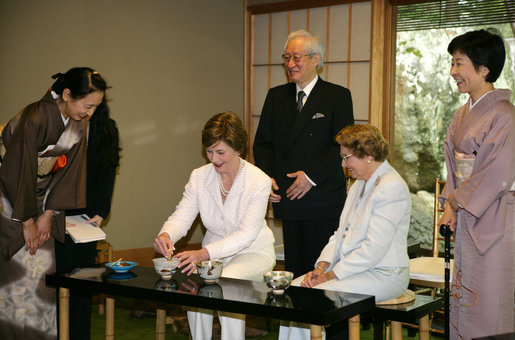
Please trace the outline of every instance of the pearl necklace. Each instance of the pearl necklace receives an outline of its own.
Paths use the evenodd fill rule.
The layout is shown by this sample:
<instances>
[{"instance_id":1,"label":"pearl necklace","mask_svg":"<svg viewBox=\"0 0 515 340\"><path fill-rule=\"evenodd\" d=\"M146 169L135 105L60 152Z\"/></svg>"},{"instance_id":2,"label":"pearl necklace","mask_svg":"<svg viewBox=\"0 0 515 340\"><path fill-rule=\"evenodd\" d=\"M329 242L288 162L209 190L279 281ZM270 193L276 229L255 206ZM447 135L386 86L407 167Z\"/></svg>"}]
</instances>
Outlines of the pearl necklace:
<instances>
[{"instance_id":1,"label":"pearl necklace","mask_svg":"<svg viewBox=\"0 0 515 340\"><path fill-rule=\"evenodd\" d=\"M229 193L230 189L228 190L225 189L220 173L217 173L218 185L221 193L223 197L227 197L227 196ZM239 161L239 166L238 171L231 184L231 189L232 187L232 185L236 180L242 171L245 163L240 158Z\"/></svg>"}]
</instances>

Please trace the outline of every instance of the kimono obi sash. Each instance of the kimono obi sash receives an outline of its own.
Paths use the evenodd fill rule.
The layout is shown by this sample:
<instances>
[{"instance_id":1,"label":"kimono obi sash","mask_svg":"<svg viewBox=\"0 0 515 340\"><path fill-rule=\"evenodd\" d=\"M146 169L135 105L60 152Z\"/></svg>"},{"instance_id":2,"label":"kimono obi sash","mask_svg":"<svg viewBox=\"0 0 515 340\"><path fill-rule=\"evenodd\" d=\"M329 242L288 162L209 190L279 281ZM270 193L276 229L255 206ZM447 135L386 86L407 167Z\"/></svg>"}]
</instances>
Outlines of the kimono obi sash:
<instances>
[{"instance_id":1,"label":"kimono obi sash","mask_svg":"<svg viewBox=\"0 0 515 340\"><path fill-rule=\"evenodd\" d=\"M457 187L458 187L471 176L473 170L475 159L475 155L469 155L455 151L455 171L456 183Z\"/></svg>"}]
</instances>

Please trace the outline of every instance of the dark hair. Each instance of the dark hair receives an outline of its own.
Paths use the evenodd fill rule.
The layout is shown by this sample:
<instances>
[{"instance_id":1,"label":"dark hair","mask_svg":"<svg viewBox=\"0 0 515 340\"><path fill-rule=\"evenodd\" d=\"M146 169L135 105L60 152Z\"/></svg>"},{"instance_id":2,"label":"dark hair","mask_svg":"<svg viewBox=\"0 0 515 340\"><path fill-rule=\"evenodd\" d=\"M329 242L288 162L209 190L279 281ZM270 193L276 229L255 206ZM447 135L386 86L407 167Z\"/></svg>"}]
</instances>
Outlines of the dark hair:
<instances>
[{"instance_id":1,"label":"dark hair","mask_svg":"<svg viewBox=\"0 0 515 340\"><path fill-rule=\"evenodd\" d=\"M224 141L226 143L232 148L238 152L243 153L248 139L248 136L239 117L234 112L229 111L221 113L215 115L206 123L202 132L202 145L207 148L220 141Z\"/></svg>"},{"instance_id":2,"label":"dark hair","mask_svg":"<svg viewBox=\"0 0 515 340\"><path fill-rule=\"evenodd\" d=\"M62 95L63 91L67 88L70 90L70 94L73 99L80 99L95 91L105 92L108 87L105 80L103 78L98 72L88 67L76 67L69 70L65 74L57 73L51 77L56 80L52 86L52 90L59 95Z\"/></svg>"},{"instance_id":3,"label":"dark hair","mask_svg":"<svg viewBox=\"0 0 515 340\"><path fill-rule=\"evenodd\" d=\"M342 146L351 150L353 155L361 159L367 156L372 156L374 160L379 162L383 161L387 158L389 150L388 149L388 144L377 127L367 124L358 124L356 125L351 125L344 128L339 132L335 138L336 142Z\"/></svg>"},{"instance_id":4,"label":"dark hair","mask_svg":"<svg viewBox=\"0 0 515 340\"><path fill-rule=\"evenodd\" d=\"M455 37L450 43L447 50L449 54L453 55L457 51L466 55L472 62L477 72L480 66L484 66L488 68L489 72L485 78L486 82L494 83L498 78L503 68L506 56L505 48L503 39L499 31L490 27L488 30L481 30L471 31L459 36Z\"/></svg>"},{"instance_id":5,"label":"dark hair","mask_svg":"<svg viewBox=\"0 0 515 340\"><path fill-rule=\"evenodd\" d=\"M119 146L119 134L117 126L114 120L109 117L109 108L105 96L97 108L89 121L89 135L87 152L88 154L88 171L109 168L118 166L120 158L119 154L121 149Z\"/></svg>"}]
</instances>

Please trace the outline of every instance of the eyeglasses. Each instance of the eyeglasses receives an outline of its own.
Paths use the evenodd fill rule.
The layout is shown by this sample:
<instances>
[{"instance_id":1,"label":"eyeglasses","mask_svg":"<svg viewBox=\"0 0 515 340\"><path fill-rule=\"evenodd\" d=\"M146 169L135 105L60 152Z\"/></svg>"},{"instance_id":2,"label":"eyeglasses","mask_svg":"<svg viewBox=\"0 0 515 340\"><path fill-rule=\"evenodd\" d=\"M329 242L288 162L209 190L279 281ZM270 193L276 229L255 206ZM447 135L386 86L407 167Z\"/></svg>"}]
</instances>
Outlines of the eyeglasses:
<instances>
[{"instance_id":1,"label":"eyeglasses","mask_svg":"<svg viewBox=\"0 0 515 340\"><path fill-rule=\"evenodd\" d=\"M286 54L282 54L283 63L288 64L292 59L295 64L296 64L300 62L303 57L308 56L310 57L314 55L314 53L310 53L308 54L301 55L297 54L292 55Z\"/></svg>"},{"instance_id":2,"label":"eyeglasses","mask_svg":"<svg viewBox=\"0 0 515 340\"><path fill-rule=\"evenodd\" d=\"M346 162L348 162L348 159L354 155L352 154L347 154L349 155L341 154L340 153L341 158Z\"/></svg>"}]
</instances>

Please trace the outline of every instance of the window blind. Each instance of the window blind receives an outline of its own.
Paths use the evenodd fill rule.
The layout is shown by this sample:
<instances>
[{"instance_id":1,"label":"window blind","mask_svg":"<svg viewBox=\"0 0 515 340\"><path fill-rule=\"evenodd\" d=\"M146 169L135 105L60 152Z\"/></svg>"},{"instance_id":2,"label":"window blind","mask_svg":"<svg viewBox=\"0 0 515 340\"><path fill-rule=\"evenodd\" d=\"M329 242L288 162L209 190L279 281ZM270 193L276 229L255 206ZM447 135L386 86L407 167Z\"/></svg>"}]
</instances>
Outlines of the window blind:
<instances>
[{"instance_id":1,"label":"window blind","mask_svg":"<svg viewBox=\"0 0 515 340\"><path fill-rule=\"evenodd\" d=\"M408 31L434 29L452 27L475 26L506 23L511 23L515 22L515 1L511 0L441 0L436 1L406 4L397 6L397 31Z\"/></svg>"}]
</instances>

